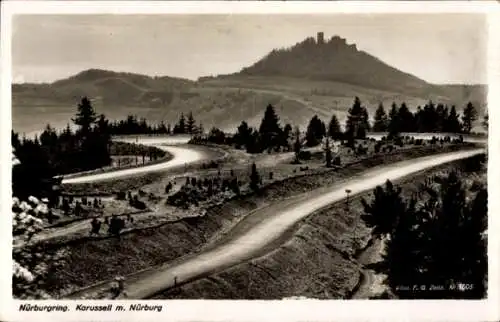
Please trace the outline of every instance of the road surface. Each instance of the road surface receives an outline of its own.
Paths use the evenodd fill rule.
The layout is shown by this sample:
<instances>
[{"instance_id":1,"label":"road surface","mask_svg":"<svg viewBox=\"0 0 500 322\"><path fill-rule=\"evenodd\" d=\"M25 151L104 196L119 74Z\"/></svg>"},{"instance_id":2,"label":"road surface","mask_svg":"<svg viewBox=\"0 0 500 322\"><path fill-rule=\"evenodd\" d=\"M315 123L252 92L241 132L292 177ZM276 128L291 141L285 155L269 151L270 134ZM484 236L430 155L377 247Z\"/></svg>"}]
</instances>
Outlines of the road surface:
<instances>
[{"instance_id":1,"label":"road surface","mask_svg":"<svg viewBox=\"0 0 500 322\"><path fill-rule=\"evenodd\" d=\"M69 177L63 178L62 184L72 184L93 182L113 179L152 172L162 171L192 163L202 160L205 156L200 152L185 147L173 146L173 144L178 144L187 143L188 138L154 137L142 137L137 139L135 138L129 137L114 139L117 141L131 143L136 143L144 145L149 145L165 151L172 154L172 159L164 162L132 168L110 171L111 172L98 173L73 177Z\"/></svg>"},{"instance_id":2,"label":"road surface","mask_svg":"<svg viewBox=\"0 0 500 322\"><path fill-rule=\"evenodd\" d=\"M113 179L152 172L162 171L203 160L203 154L198 151L184 147L174 146L172 145L187 143L190 137L141 137L137 138L133 136L127 137L119 137L115 138L116 141L154 146L172 154L173 158L165 162L126 169L118 170L102 173L97 173L86 175L68 176L62 180L62 184L74 184L101 181ZM434 136L443 137L447 134L433 133L429 134L425 133L402 133L402 135L408 135L423 139L430 139ZM470 136L464 136L464 141L469 142L487 144L487 138L474 137ZM378 139L387 134L385 133L370 133L367 137ZM281 161L293 158L293 153L284 153L280 158ZM264 166L268 164L264 161ZM272 163L276 163L275 159Z\"/></svg>"},{"instance_id":3,"label":"road surface","mask_svg":"<svg viewBox=\"0 0 500 322\"><path fill-rule=\"evenodd\" d=\"M346 189L351 190L351 196L383 184L388 179L393 181L423 170L428 169L446 163L484 153L484 149L447 153L414 159L372 169L345 183L334 187L327 187L270 205L260 209L250 214L242 220L224 237L215 245L198 254L179 259L175 263L156 268L140 273L140 278L132 276L125 284L125 290L129 298L137 299L150 297L173 286L175 278L177 283L185 283L228 268L239 263L244 262L264 254L281 243L280 239L292 226L305 217L330 204L342 200L346 195Z\"/></svg>"}]
</instances>

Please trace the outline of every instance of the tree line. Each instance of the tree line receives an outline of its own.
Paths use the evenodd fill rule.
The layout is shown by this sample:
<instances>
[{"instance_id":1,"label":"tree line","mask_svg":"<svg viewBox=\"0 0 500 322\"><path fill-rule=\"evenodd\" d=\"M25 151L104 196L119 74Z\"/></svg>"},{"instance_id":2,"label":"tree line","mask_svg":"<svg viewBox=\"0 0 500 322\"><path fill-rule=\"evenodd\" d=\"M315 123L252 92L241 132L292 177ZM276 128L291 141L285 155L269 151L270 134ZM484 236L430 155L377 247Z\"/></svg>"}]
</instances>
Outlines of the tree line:
<instances>
[{"instance_id":1,"label":"tree line","mask_svg":"<svg viewBox=\"0 0 500 322\"><path fill-rule=\"evenodd\" d=\"M12 132L12 145L15 155L20 163L13 168L13 195L23 198L33 195L39 196L49 192L57 180L52 179L55 175L94 169L111 164L110 149L111 138L109 130L109 122L104 115L97 116L88 98L84 97L78 105L76 114L72 121L78 128L74 133L68 125L60 134L48 124L41 134L31 139L24 137L20 139L18 133Z\"/></svg>"},{"instance_id":2,"label":"tree line","mask_svg":"<svg viewBox=\"0 0 500 322\"><path fill-rule=\"evenodd\" d=\"M415 113L411 112L405 103L402 103L399 109L394 102L388 115L386 113L382 104L380 104L375 113L374 120L373 131L380 132L388 132L393 135L402 132L429 132L470 133L474 124L478 117L478 112L470 101L464 109L461 117L458 113L455 106L448 107L442 104L435 105L432 101L422 107L418 106Z\"/></svg>"},{"instance_id":3,"label":"tree line","mask_svg":"<svg viewBox=\"0 0 500 322\"><path fill-rule=\"evenodd\" d=\"M472 103L468 103L460 117L454 105L450 108L442 104L435 104L430 102L423 107L418 107L416 112L412 113L406 104L402 103L399 107L393 102L391 109L387 115L382 103L378 106L371 125L369 114L359 98L355 97L353 105L348 111L346 122L343 130L337 117L334 113L327 126L317 115L312 117L306 129L305 137L301 139L299 127L294 128L288 123L282 126L274 107L270 103L266 108L263 118L258 128L251 127L246 121L242 121L234 135L227 134L214 126L205 138L198 136L194 138L192 142L199 142L206 141L218 144L226 144L233 145L237 148L243 148L250 153L261 153L265 151L296 150L303 144L310 147L315 146L322 142L324 138L345 141L346 145L353 147L356 139L364 139L369 131L382 132L388 132L388 139L394 139L402 132L431 132L470 133L478 114ZM483 123L487 128L487 117ZM290 140L294 140L293 144Z\"/></svg>"},{"instance_id":4,"label":"tree line","mask_svg":"<svg viewBox=\"0 0 500 322\"><path fill-rule=\"evenodd\" d=\"M378 269L388 274L386 282L391 292L401 299L423 298L430 299L450 299L457 298L480 299L486 295L487 261L486 238L484 234L487 227L487 190L484 184L476 183L467 188L458 171L454 170L445 175L429 178L411 198L404 200L401 189L387 180L385 187L379 186L373 191L373 197L370 202L363 200L364 212L362 218L368 226L373 228L372 235L376 238L381 238L387 241L386 253ZM484 155L479 155L463 162L462 171L477 171L485 160Z\"/></svg>"},{"instance_id":5,"label":"tree line","mask_svg":"<svg viewBox=\"0 0 500 322\"><path fill-rule=\"evenodd\" d=\"M165 124L164 120L157 124L149 124L145 117L139 119L134 115L128 115L126 119L118 121L114 121L109 124L109 133L112 135L146 134L202 134L204 131L202 123L197 124L192 112L188 112L187 118L182 112L179 119L172 128L171 123Z\"/></svg>"}]
</instances>

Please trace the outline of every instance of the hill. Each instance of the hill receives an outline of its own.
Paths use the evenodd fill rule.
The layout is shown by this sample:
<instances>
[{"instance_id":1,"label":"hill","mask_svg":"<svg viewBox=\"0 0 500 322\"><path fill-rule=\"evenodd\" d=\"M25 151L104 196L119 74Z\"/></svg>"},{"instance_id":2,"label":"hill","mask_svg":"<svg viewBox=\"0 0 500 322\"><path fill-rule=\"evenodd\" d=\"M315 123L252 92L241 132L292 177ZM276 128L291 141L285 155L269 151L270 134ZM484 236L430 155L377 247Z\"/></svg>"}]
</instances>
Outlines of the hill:
<instances>
[{"instance_id":1,"label":"hill","mask_svg":"<svg viewBox=\"0 0 500 322\"><path fill-rule=\"evenodd\" d=\"M392 102L400 103L405 102L413 110L430 100L456 106L460 112L468 101L481 109L486 104L486 85L435 85L394 68L365 52L358 50L356 46L337 36L325 41L319 34L317 40L311 37L289 48L274 50L254 64L234 74L201 78L197 81L170 77L158 77L93 69L81 72L71 77L48 84L13 84L13 126L17 131L29 133L44 126L40 121L50 119L52 124L58 127L63 126L68 122L80 97L87 96L91 98L97 111L112 119L121 119L130 113L153 120L163 120L167 123L174 123L181 112L193 111L196 119L204 124L205 128L216 126L232 131L242 120L246 120L252 125L257 125L267 104L275 105L282 121L304 126L315 113L326 121L335 112L342 121L355 96L359 96L371 115L381 101L387 109Z\"/></svg>"}]
</instances>

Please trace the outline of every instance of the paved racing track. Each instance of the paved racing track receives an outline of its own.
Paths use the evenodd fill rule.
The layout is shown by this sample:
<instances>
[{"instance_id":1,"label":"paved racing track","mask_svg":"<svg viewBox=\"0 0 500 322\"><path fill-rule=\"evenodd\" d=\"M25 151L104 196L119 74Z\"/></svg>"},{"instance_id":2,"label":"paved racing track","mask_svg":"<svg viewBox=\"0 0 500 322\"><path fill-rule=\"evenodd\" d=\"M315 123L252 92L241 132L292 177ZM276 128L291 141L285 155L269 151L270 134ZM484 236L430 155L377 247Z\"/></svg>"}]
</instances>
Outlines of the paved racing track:
<instances>
[{"instance_id":1,"label":"paved racing track","mask_svg":"<svg viewBox=\"0 0 500 322\"><path fill-rule=\"evenodd\" d=\"M151 172L162 171L203 160L203 155L198 151L185 147L173 146L180 144L184 144L189 141L189 137L126 137L124 138L115 138L116 141L130 143L134 143L153 146L168 152L172 154L173 158L165 162L126 169L109 171L110 172L77 175L73 176L69 175L64 178L62 184L74 184L101 181L113 179ZM449 135L453 138L458 138L457 134L435 133L401 133L402 136L412 136L416 138L424 139L428 140L435 136L439 138ZM476 137L472 136L464 136L464 141L474 143L480 143L487 144L487 138ZM387 133L371 133L366 136L379 140L383 136Z\"/></svg>"},{"instance_id":2,"label":"paved racing track","mask_svg":"<svg viewBox=\"0 0 500 322\"><path fill-rule=\"evenodd\" d=\"M372 189L388 180L394 181L426 169L457 160L467 158L484 152L484 148L465 151L439 154L426 157L422 157L372 169L342 184L331 187L327 187L289 199L274 203L269 206L254 211L237 224L232 230L215 245L198 254L181 259L174 264L153 269L147 274L142 274L138 279L131 277L131 282L126 285L126 291L129 298L134 299L150 297L173 286L175 278L177 283L185 283L223 270L240 263L262 255L281 244L286 231L303 218L322 208L345 198L347 189L351 190L351 196L367 190Z\"/></svg>"},{"instance_id":3,"label":"paved racing track","mask_svg":"<svg viewBox=\"0 0 500 322\"><path fill-rule=\"evenodd\" d=\"M180 144L184 144L188 142L189 138L183 137L176 138L168 137L145 137L141 138L116 138L115 141L130 143L135 143L152 146L172 154L172 159L159 163L137 167L112 171L101 173L95 173L86 175L66 176L61 183L66 184L73 184L93 182L114 179L152 172L162 171L192 163L202 160L204 158L203 154L196 150L185 147L174 146Z\"/></svg>"}]
</instances>

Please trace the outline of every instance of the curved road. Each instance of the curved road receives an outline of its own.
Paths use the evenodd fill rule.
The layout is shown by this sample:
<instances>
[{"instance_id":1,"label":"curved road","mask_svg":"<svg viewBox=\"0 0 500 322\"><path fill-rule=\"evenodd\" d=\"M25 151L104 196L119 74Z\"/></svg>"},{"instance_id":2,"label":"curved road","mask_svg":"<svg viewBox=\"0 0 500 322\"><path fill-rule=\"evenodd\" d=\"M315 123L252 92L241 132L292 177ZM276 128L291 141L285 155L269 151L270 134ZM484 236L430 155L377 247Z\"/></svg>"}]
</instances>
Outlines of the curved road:
<instances>
[{"instance_id":1,"label":"curved road","mask_svg":"<svg viewBox=\"0 0 500 322\"><path fill-rule=\"evenodd\" d=\"M189 137L143 137L139 138L133 137L117 137L115 141L130 143L136 143L153 146L160 149L172 153L173 159L161 163L101 173L97 173L85 175L67 176L62 181L63 184L74 184L101 181L134 175L165 170L176 167L196 162L202 160L204 156L200 152L184 147L172 146L178 144L184 144L189 141ZM443 137L448 134L434 133L429 134L425 133L400 133L404 136L406 135L424 139L431 139L432 136ZM464 141L469 142L487 144L487 138L474 137L470 136L464 136ZM383 136L387 133L369 133L367 137L379 140ZM290 155L283 155L282 158L290 157L293 153L289 153ZM453 137L459 137L455 134L449 134Z\"/></svg>"},{"instance_id":2,"label":"curved road","mask_svg":"<svg viewBox=\"0 0 500 322\"><path fill-rule=\"evenodd\" d=\"M148 298L164 290L174 286L174 278L179 283L187 282L230 267L237 264L265 254L265 250L278 241L285 232L300 220L314 212L330 204L345 199L345 190L350 189L352 195L371 189L389 179L393 181L417 172L442 164L484 153L484 149L475 149L473 150L441 154L409 160L367 171L349 182L333 188L322 188L295 198L275 203L269 206L258 210L246 217L234 227L228 235L221 239L217 245L198 254L180 260L170 266L164 266L152 270L147 274L141 274L142 278L131 278L125 289L128 298Z\"/></svg>"},{"instance_id":3,"label":"curved road","mask_svg":"<svg viewBox=\"0 0 500 322\"><path fill-rule=\"evenodd\" d=\"M187 143L189 138L150 137L149 137L136 139L137 138L117 138L116 141L130 143L139 143L143 145L149 145L165 151L171 153L173 158L167 161L160 163L125 169L110 171L111 172L98 173L73 177L70 176L63 179L62 184L72 184L93 182L119 178L134 175L165 170L199 161L203 159L203 154L197 151L185 147L173 146L175 144L180 144Z\"/></svg>"}]
</instances>

